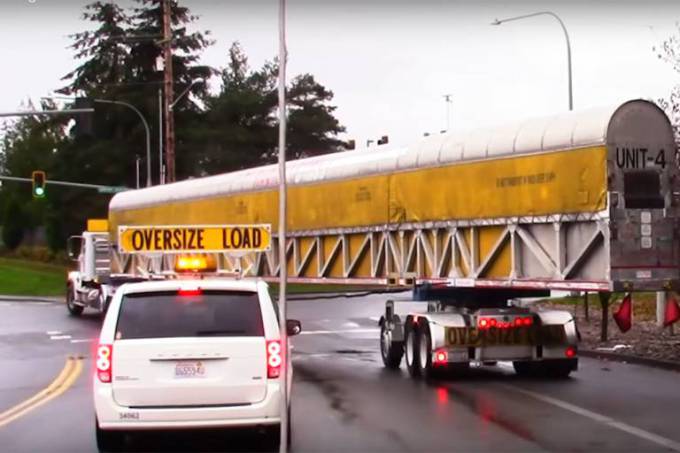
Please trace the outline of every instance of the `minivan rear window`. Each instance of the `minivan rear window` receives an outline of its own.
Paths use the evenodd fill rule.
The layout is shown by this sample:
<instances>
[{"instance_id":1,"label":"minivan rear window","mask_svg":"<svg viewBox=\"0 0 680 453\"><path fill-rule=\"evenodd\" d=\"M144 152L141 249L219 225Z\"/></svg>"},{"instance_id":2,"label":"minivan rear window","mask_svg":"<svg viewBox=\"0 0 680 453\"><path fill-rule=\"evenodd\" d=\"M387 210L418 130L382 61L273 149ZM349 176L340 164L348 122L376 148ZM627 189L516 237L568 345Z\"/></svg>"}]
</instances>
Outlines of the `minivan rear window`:
<instances>
[{"instance_id":1,"label":"minivan rear window","mask_svg":"<svg viewBox=\"0 0 680 453\"><path fill-rule=\"evenodd\" d=\"M229 337L237 336L242 337L265 336L257 292L205 291L195 294L180 294L176 291L159 292L131 294L125 295L121 303L116 331L116 339L146 339L151 338L224 336Z\"/></svg>"}]
</instances>

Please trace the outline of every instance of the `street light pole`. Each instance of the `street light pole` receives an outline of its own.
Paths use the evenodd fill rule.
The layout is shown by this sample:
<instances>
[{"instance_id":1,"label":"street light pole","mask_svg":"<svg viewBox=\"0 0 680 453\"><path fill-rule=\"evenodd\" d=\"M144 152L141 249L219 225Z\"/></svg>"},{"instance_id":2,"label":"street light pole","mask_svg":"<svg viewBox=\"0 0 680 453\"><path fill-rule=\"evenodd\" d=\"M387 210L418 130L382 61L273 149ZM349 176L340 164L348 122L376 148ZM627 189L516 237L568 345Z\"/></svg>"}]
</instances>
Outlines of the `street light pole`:
<instances>
[{"instance_id":1,"label":"street light pole","mask_svg":"<svg viewBox=\"0 0 680 453\"><path fill-rule=\"evenodd\" d=\"M513 21L543 15L548 15L556 19L559 23L563 31L566 40L567 52L568 80L568 93L569 111L573 110L572 72L571 49L569 35L564 23L558 15L550 11L543 11L514 17L498 20L500 19L496 19L490 25L499 25L505 22Z\"/></svg>"},{"instance_id":2,"label":"street light pole","mask_svg":"<svg viewBox=\"0 0 680 453\"><path fill-rule=\"evenodd\" d=\"M278 85L279 131L278 158L279 180L279 208L278 231L279 278L279 315L281 346L282 353L281 379L280 430L280 442L279 451L283 453L287 452L288 436L288 397L288 366L290 360L288 344L287 325L286 289L287 277L286 230L287 211L286 186L286 99L285 95L286 83L286 64L287 60L286 37L286 0L279 0L279 76Z\"/></svg>"},{"instance_id":3,"label":"street light pole","mask_svg":"<svg viewBox=\"0 0 680 453\"><path fill-rule=\"evenodd\" d=\"M150 129L148 124L146 120L140 111L135 107L131 104L121 101L117 101L98 99L94 99L93 102L97 103L101 103L119 105L129 108L135 112L141 120L144 126L146 134L146 166L147 180L146 187L151 187L151 156L150 133Z\"/></svg>"}]
</instances>

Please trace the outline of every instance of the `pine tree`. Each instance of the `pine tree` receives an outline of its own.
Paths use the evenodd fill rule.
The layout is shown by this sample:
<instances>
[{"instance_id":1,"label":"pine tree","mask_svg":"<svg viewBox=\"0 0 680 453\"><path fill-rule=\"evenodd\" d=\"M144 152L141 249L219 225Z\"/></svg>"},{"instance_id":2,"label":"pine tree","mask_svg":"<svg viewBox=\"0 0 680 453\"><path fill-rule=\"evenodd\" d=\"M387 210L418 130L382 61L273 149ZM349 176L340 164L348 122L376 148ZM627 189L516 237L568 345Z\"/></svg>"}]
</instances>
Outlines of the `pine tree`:
<instances>
[{"instance_id":1,"label":"pine tree","mask_svg":"<svg viewBox=\"0 0 680 453\"><path fill-rule=\"evenodd\" d=\"M174 97L191 87L190 95L186 95L179 100L173 109L175 117L176 158L177 178L181 179L194 175L196 170L193 153L195 135L193 131L200 117L201 107L195 100L203 102L208 98L207 80L217 72L209 66L199 64L201 53L214 42L209 37L210 31L187 32L187 28L197 21L198 16L191 14L188 8L180 5L176 0L170 0L172 62L174 85ZM163 72L156 67L156 62L162 55L162 47L159 43L162 39L163 9L161 0L135 0L138 6L133 9L131 35L141 37L133 43L131 51L131 67L134 79L145 83L143 95L145 99L156 99L158 88L162 86ZM202 79L204 83L191 84Z\"/></svg>"},{"instance_id":2,"label":"pine tree","mask_svg":"<svg viewBox=\"0 0 680 453\"><path fill-rule=\"evenodd\" d=\"M99 25L96 30L89 30L71 35L75 42L70 46L75 52L75 59L86 60L73 71L61 79L70 81L68 85L58 91L65 94L85 94L91 96L108 92L124 83L128 79L127 68L129 53L129 46L125 40L126 29L130 24L130 20L122 8L113 3L106 3L97 1L86 6L82 18L87 21L93 22Z\"/></svg>"},{"instance_id":3,"label":"pine tree","mask_svg":"<svg viewBox=\"0 0 680 453\"><path fill-rule=\"evenodd\" d=\"M288 93L289 110L288 115L288 152L292 159L330 153L342 150L345 143L335 137L339 134L346 131L333 114L337 107L328 104L333 98L333 93L315 80L311 74L304 74L294 78Z\"/></svg>"}]
</instances>

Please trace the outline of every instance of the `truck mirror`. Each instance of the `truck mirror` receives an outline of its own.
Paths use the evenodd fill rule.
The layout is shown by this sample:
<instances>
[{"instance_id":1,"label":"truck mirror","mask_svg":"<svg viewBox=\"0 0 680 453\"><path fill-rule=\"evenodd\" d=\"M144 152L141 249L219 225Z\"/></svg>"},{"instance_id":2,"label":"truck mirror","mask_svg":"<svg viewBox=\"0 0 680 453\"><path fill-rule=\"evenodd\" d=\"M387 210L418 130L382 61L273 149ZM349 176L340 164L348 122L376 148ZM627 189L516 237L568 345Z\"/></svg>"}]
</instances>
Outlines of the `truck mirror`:
<instances>
[{"instance_id":1,"label":"truck mirror","mask_svg":"<svg viewBox=\"0 0 680 453\"><path fill-rule=\"evenodd\" d=\"M290 336L294 336L299 334L302 330L301 322L298 320L290 319L286 320L287 335Z\"/></svg>"},{"instance_id":2,"label":"truck mirror","mask_svg":"<svg viewBox=\"0 0 680 453\"><path fill-rule=\"evenodd\" d=\"M70 236L67 241L67 253L69 258L74 261L77 261L81 251L83 236Z\"/></svg>"}]
</instances>

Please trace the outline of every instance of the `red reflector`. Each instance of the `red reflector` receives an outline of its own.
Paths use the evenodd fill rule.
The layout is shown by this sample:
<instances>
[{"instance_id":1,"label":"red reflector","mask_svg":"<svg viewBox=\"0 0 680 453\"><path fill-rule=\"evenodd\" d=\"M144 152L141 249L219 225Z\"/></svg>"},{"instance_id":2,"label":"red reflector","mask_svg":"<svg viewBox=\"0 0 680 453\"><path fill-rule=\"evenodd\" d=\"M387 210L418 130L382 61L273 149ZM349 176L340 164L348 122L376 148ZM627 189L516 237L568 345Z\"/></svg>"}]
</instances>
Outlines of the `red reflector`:
<instances>
[{"instance_id":1,"label":"red reflector","mask_svg":"<svg viewBox=\"0 0 680 453\"><path fill-rule=\"evenodd\" d=\"M497 320L494 318L490 318L489 321L489 327L497 327Z\"/></svg>"},{"instance_id":2,"label":"red reflector","mask_svg":"<svg viewBox=\"0 0 680 453\"><path fill-rule=\"evenodd\" d=\"M515 318L514 320L514 324L517 328L518 327L523 325L523 319L521 318Z\"/></svg>"},{"instance_id":3,"label":"red reflector","mask_svg":"<svg viewBox=\"0 0 680 453\"><path fill-rule=\"evenodd\" d=\"M267 374L268 378L272 379L280 377L280 370L282 362L281 345L279 340L270 340L266 342L267 364Z\"/></svg>"},{"instance_id":4,"label":"red reflector","mask_svg":"<svg viewBox=\"0 0 680 453\"><path fill-rule=\"evenodd\" d=\"M439 350L441 351L436 351L435 356L435 364L443 364L448 362L448 355L446 351L444 350Z\"/></svg>"},{"instance_id":5,"label":"red reflector","mask_svg":"<svg viewBox=\"0 0 680 453\"><path fill-rule=\"evenodd\" d=\"M112 345L108 344L100 344L97 349L96 367L98 379L103 383L110 383L112 374Z\"/></svg>"},{"instance_id":6,"label":"red reflector","mask_svg":"<svg viewBox=\"0 0 680 453\"><path fill-rule=\"evenodd\" d=\"M565 351L565 356L568 358L574 358L576 355L576 348L573 346L568 346Z\"/></svg>"},{"instance_id":7,"label":"red reflector","mask_svg":"<svg viewBox=\"0 0 680 453\"><path fill-rule=\"evenodd\" d=\"M533 323L533 318L531 317L527 317L522 319L522 324L525 326L531 326Z\"/></svg>"},{"instance_id":8,"label":"red reflector","mask_svg":"<svg viewBox=\"0 0 680 453\"><path fill-rule=\"evenodd\" d=\"M202 294L202 290L199 288L195 288L193 289L179 289L178 291L178 295L181 296L197 296Z\"/></svg>"}]
</instances>

